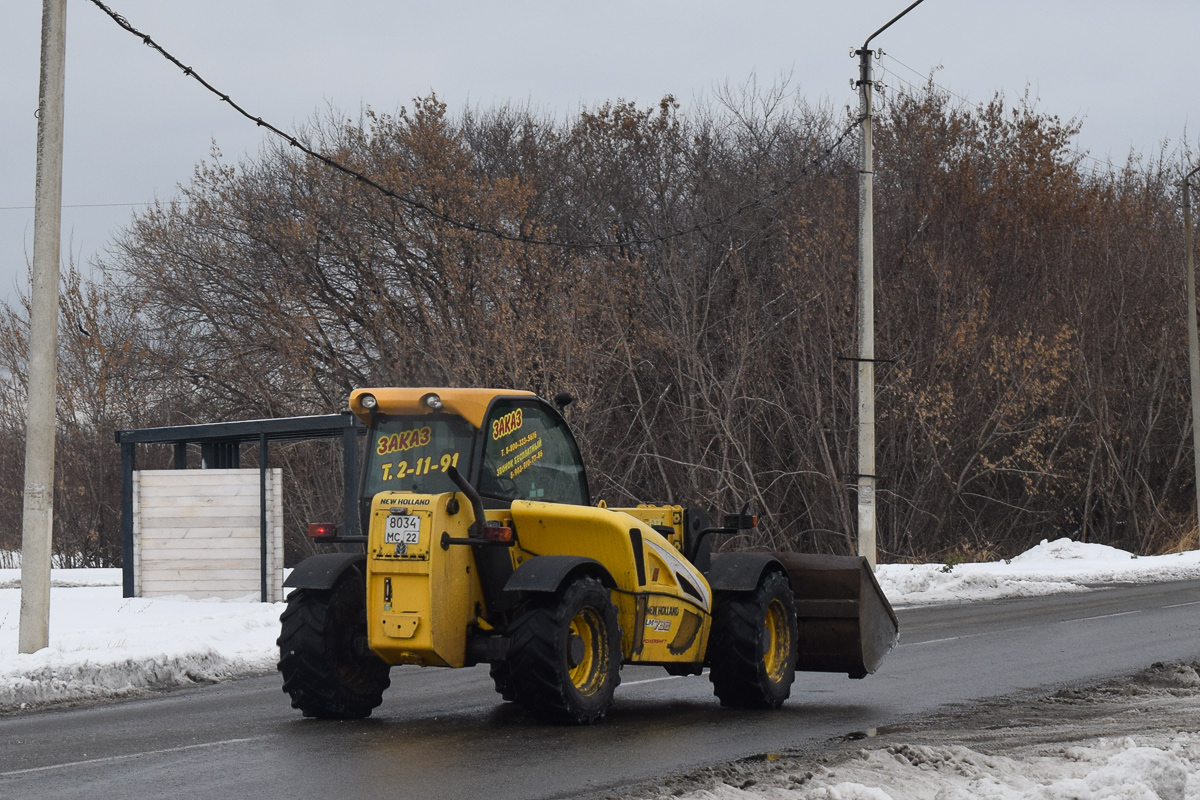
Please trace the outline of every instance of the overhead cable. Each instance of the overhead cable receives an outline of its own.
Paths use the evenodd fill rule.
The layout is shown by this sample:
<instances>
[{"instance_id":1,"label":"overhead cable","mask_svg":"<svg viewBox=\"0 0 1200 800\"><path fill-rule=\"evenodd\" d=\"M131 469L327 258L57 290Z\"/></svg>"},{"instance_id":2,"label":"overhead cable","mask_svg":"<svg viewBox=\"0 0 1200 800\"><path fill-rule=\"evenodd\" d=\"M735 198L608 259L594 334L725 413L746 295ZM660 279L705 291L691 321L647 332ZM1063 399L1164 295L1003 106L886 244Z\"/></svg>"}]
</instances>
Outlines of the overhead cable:
<instances>
[{"instance_id":1,"label":"overhead cable","mask_svg":"<svg viewBox=\"0 0 1200 800\"><path fill-rule=\"evenodd\" d=\"M607 241L565 241L514 234L495 228L455 217L431 206L422 200L386 187L363 173L309 147L293 136L246 110L227 94L220 91L205 80L191 67L186 65L146 34L132 26L126 19L99 0L90 1L125 30L141 39L145 43L244 117L286 141L301 152L339 172L422 214L456 228L510 242L578 250L617 248L655 244L698 233L722 225L751 210L765 205L796 184L799 180L828 159L859 125L857 120L851 122L831 144L801 168L795 176L779 184L764 194L740 205L724 214L693 226L650 237Z\"/></svg>"}]
</instances>

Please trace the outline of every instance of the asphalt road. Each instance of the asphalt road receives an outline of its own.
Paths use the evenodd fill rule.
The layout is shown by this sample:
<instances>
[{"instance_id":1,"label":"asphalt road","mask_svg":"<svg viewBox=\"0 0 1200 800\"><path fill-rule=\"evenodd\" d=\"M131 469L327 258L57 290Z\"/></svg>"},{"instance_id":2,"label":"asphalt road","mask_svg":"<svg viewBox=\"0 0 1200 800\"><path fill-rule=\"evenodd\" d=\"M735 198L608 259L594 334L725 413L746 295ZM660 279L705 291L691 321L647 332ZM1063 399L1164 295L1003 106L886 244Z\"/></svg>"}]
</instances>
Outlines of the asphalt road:
<instances>
[{"instance_id":1,"label":"asphalt road","mask_svg":"<svg viewBox=\"0 0 1200 800\"><path fill-rule=\"evenodd\" d=\"M277 675L181 691L148 699L83 708L53 710L0 718L0 798L284 798L338 800L420 797L440 800L573 797L656 779L747 756L815 746L832 737L893 724L982 698L1024 693L1132 673L1155 662L1200 657L1200 582L1182 582L990 603L900 610L901 642L877 674L856 682L841 676L801 674L783 710L756 714L719 708L706 677L671 678L658 668L626 668L614 707L600 724L587 728L546 727L495 695L485 667L463 670L396 668L384 703L369 720L337 723L306 720L290 708Z\"/></svg>"}]
</instances>

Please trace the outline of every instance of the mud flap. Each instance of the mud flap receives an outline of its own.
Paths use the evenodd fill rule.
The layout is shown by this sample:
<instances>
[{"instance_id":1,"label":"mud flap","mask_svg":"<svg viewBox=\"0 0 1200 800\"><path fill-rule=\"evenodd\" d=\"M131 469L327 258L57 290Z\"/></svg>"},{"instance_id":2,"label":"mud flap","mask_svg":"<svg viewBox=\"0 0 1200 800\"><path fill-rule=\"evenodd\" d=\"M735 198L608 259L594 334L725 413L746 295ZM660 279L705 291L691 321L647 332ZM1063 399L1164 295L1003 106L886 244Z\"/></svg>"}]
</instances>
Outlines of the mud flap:
<instances>
[{"instance_id":1,"label":"mud flap","mask_svg":"<svg viewBox=\"0 0 1200 800\"><path fill-rule=\"evenodd\" d=\"M796 670L802 671L845 673L851 678L862 678L876 670L898 641L898 622L894 612L864 558L856 556L809 555L792 553L775 553L776 557L786 569L795 599L799 628L799 643Z\"/></svg>"}]
</instances>

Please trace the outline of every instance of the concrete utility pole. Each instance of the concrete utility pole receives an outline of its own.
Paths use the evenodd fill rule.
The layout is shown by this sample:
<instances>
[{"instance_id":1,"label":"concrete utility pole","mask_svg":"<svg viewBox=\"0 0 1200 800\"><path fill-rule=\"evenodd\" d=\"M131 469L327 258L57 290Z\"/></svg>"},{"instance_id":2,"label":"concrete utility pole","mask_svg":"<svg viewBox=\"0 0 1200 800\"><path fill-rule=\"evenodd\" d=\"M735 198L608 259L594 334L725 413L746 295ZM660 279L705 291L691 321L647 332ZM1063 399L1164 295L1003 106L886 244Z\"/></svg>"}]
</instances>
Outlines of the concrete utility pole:
<instances>
[{"instance_id":1,"label":"concrete utility pole","mask_svg":"<svg viewBox=\"0 0 1200 800\"><path fill-rule=\"evenodd\" d=\"M1187 312L1187 324L1194 460L1194 476L1197 511L1197 521L1200 525L1200 340L1200 334L1197 329L1197 311L1195 277L1195 264L1190 197L1190 180L1200 169L1197 167L1185 176L1182 186L1183 209L1185 230L1185 284Z\"/></svg>"},{"instance_id":2,"label":"concrete utility pole","mask_svg":"<svg viewBox=\"0 0 1200 800\"><path fill-rule=\"evenodd\" d=\"M43 0L43 7L37 143L37 161L30 331L28 346L28 396L22 542L19 653L31 653L49 646L49 610L56 418L56 374L64 105L66 0Z\"/></svg>"},{"instance_id":3,"label":"concrete utility pole","mask_svg":"<svg viewBox=\"0 0 1200 800\"><path fill-rule=\"evenodd\" d=\"M857 438L858 554L867 558L873 571L877 565L875 470L874 349L873 208L872 77L871 62L872 52L865 45L857 53L860 57L860 76L859 80L861 133L859 183L859 225L858 248L859 256L857 322L858 345L857 377L858 434Z\"/></svg>"},{"instance_id":4,"label":"concrete utility pole","mask_svg":"<svg viewBox=\"0 0 1200 800\"><path fill-rule=\"evenodd\" d=\"M859 228L858 247L859 257L857 319L858 337L857 376L858 421L857 486L858 554L867 558L872 570L877 566L875 445L874 368L873 190L872 91L873 87L870 42L924 0L917 0L869 37L855 54L860 58L860 76L857 84L860 94L860 124L862 132L860 151L859 190Z\"/></svg>"}]
</instances>

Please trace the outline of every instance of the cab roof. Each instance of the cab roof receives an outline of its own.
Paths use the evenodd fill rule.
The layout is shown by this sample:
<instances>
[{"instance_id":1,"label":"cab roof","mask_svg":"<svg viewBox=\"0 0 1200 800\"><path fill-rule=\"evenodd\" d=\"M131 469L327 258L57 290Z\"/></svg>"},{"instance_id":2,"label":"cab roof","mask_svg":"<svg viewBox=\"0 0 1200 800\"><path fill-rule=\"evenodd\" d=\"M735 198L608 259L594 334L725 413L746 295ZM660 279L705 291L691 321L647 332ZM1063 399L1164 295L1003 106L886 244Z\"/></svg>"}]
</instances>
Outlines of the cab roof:
<instances>
[{"instance_id":1,"label":"cab roof","mask_svg":"<svg viewBox=\"0 0 1200 800\"><path fill-rule=\"evenodd\" d=\"M359 388L352 391L349 402L350 410L365 424L370 424L370 413L361 405L361 398L365 395L372 395L377 401L376 411L391 415L426 415L436 413L427 403L429 395L436 395L442 402L441 413L449 413L458 415L477 428L482 428L488 407L495 398L537 398L533 392L520 390L489 388L413 387L383 387L378 388Z\"/></svg>"}]
</instances>

